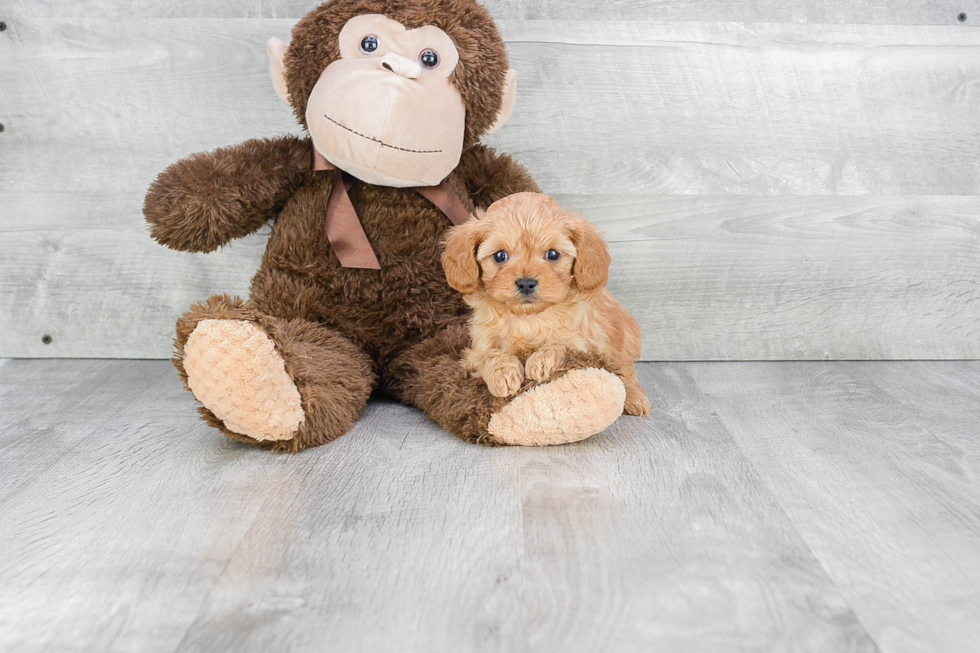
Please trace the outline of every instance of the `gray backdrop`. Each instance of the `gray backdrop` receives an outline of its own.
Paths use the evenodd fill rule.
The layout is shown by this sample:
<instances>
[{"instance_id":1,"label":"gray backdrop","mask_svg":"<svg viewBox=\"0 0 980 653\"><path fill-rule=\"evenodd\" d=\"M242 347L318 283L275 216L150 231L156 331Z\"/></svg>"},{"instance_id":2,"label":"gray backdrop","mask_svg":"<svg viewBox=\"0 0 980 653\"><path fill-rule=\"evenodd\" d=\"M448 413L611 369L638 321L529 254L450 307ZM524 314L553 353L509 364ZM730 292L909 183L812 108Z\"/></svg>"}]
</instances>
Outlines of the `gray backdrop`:
<instances>
[{"instance_id":1,"label":"gray backdrop","mask_svg":"<svg viewBox=\"0 0 980 653\"><path fill-rule=\"evenodd\" d=\"M614 252L612 291L640 318L648 360L980 358L980 27L980 5L898 0L887 4L844 0L684 0L597 2L590 0L499 0L487 3L498 20L519 77L519 103L510 124L487 142L518 157L546 190L602 226ZM206 256L171 252L150 240L140 212L143 193L156 174L178 157L251 138L298 131L288 109L277 100L267 76L266 37L288 38L292 24L314 4L297 0L91 0L6 0L0 14L9 27L0 37L0 267L0 356L165 357L170 355L173 322L190 303L218 292L245 294L269 229Z\"/></svg>"}]
</instances>

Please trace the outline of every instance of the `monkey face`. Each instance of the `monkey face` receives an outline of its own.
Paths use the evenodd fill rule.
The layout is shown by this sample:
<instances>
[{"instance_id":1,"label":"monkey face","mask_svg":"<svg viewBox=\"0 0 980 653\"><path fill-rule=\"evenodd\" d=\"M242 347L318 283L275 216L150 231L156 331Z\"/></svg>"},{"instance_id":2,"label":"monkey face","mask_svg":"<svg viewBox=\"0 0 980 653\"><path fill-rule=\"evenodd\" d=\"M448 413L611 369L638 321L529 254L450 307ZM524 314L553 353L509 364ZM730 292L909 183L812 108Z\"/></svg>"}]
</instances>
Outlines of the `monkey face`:
<instances>
[{"instance_id":1,"label":"monkey face","mask_svg":"<svg viewBox=\"0 0 980 653\"><path fill-rule=\"evenodd\" d=\"M462 149L466 117L466 111L462 96L449 79L460 58L451 38L439 28L430 25L408 31L401 23L381 15L362 15L349 20L339 35L340 58L329 64L314 87L307 104L306 121L316 148L333 164L368 183L397 187L438 185L458 164Z\"/></svg>"},{"instance_id":2,"label":"monkey face","mask_svg":"<svg viewBox=\"0 0 980 653\"><path fill-rule=\"evenodd\" d=\"M368 183L395 187L434 186L444 180L458 164L463 149L474 144L481 135L496 132L512 114L516 92L516 73L508 68L504 45L489 13L475 0L422 0L394 3L389 0L333 0L321 4L295 25L292 45L274 38L268 42L272 80L279 97L292 106L301 124L309 130L315 147L328 161Z\"/></svg>"}]
</instances>

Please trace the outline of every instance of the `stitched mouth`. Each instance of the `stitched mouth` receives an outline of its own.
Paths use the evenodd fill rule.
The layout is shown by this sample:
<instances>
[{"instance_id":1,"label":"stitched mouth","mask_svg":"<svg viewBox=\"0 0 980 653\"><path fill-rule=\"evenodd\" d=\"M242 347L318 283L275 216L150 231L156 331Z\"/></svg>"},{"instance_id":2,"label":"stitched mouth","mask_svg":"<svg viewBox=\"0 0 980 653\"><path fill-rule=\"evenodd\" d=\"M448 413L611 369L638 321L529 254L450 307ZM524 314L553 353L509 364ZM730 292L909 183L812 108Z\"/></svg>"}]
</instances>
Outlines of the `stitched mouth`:
<instances>
[{"instance_id":1,"label":"stitched mouth","mask_svg":"<svg viewBox=\"0 0 980 653\"><path fill-rule=\"evenodd\" d=\"M326 115L323 115L327 120L341 128L353 134L365 139L379 144L383 147L410 153L425 154L431 154L442 153L444 150L417 150L395 146L384 142L380 139L365 135L346 126Z\"/></svg>"}]
</instances>

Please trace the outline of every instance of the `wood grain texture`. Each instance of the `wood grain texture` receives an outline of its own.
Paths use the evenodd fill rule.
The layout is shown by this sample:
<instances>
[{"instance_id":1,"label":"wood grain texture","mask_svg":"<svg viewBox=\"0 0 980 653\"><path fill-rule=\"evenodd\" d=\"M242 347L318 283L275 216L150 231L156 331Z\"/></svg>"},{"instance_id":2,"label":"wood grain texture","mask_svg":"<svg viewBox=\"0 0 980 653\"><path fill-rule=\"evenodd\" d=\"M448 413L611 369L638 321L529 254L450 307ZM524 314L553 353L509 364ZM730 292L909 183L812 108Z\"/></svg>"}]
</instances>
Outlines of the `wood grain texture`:
<instances>
[{"instance_id":1,"label":"wood grain texture","mask_svg":"<svg viewBox=\"0 0 980 653\"><path fill-rule=\"evenodd\" d=\"M627 304L643 325L645 360L845 359L854 360L979 358L980 352L980 205L976 198L700 198L669 198L660 205L646 197L594 211L597 216L629 216L631 207L643 212L641 221L609 219L614 263L611 288ZM632 238L620 237L616 228L629 223ZM591 207L583 202L583 208L592 217Z\"/></svg>"},{"instance_id":2,"label":"wood grain texture","mask_svg":"<svg viewBox=\"0 0 980 653\"><path fill-rule=\"evenodd\" d=\"M980 363L885 363L873 366L807 365L692 365L677 372L690 376L705 395L705 410L717 415L769 487L883 651L972 651L980 639L980 623L976 619L980 597L980 453L976 440L980 418Z\"/></svg>"},{"instance_id":3,"label":"wood grain texture","mask_svg":"<svg viewBox=\"0 0 980 653\"><path fill-rule=\"evenodd\" d=\"M980 202L974 197L784 197L558 196L565 206L582 211L605 231L614 256L611 290L641 320L645 360L980 358ZM219 292L245 295L268 236L261 233L231 244L218 253L203 255L172 252L152 243L142 225L111 217L127 213L119 198L103 194L86 194L60 200L82 223L76 228L58 228L43 211L30 220L37 228L0 230L8 254L0 263L0 313L8 327L0 332L0 353L11 356L168 358L176 319L191 303ZM29 215L33 196L16 194L10 201ZM108 209L104 227L81 226L100 222Z\"/></svg>"},{"instance_id":4,"label":"wood grain texture","mask_svg":"<svg viewBox=\"0 0 980 653\"><path fill-rule=\"evenodd\" d=\"M169 382L164 377L166 371L158 365L135 364L123 367L103 361L93 361L84 365L60 365L56 362L16 363L0 383L0 431L4 434L0 442L0 455L3 472L0 476L0 505L10 499L23 486L34 482L39 474L59 462L78 448L88 446L91 436L108 420L122 418L137 400L156 386ZM44 439L46 446L38 447L38 439Z\"/></svg>"},{"instance_id":5,"label":"wood grain texture","mask_svg":"<svg viewBox=\"0 0 980 653\"><path fill-rule=\"evenodd\" d=\"M495 651L877 651L877 645L753 468L681 367L644 366L640 373L656 405L651 419L625 418L601 436L577 445L546 449L487 449L459 442L405 406L374 400L353 432L329 445L294 456L276 456L233 443L195 420L193 401L165 362L15 361L0 369L0 401L22 418L0 422L0 448L12 439L43 451L63 438L76 444L54 463L22 460L26 478L0 506L0 647L5 650L304 651ZM100 411L104 419L68 427L53 439L24 415L45 420ZM120 399L85 396L94 382ZM50 388L52 376L74 385Z\"/></svg>"},{"instance_id":6,"label":"wood grain texture","mask_svg":"<svg viewBox=\"0 0 980 653\"><path fill-rule=\"evenodd\" d=\"M504 21L500 24L521 81L521 100L509 125L489 141L523 161L548 193L794 194L885 195L928 194L973 195L980 192L980 142L967 136L980 130L976 107L980 75L980 28L761 25L552 21ZM220 20L66 21L35 18L9 30L0 47L7 65L0 65L7 127L0 164L0 191L50 192L53 177L61 191L140 192L169 161L195 151L295 129L289 112L271 92L263 43L269 35L288 36L291 20Z\"/></svg>"},{"instance_id":7,"label":"wood grain texture","mask_svg":"<svg viewBox=\"0 0 980 653\"><path fill-rule=\"evenodd\" d=\"M616 257L612 288L642 320L646 359L980 358L980 181L977 100L980 77L980 29L968 26L835 25L601 20L501 20L501 27L521 80L521 101L509 126L490 140L525 163L545 188L605 227ZM147 238L140 214L142 193L157 173L179 156L245 139L296 130L289 111L278 102L267 79L264 40L271 35L287 37L295 18L98 18L119 8L109 1L74 4L36 2L0 37L0 195L0 356L162 357L169 355L173 321L189 304L217 292L244 293L264 244L260 235L207 257L176 254L158 247ZM130 16L182 16L181 3L136 4ZM235 3L244 16L289 15L286 3ZM503 2L500 11L552 11L553 5ZM643 2L602 5L608 13L639 11ZM202 3L200 10L232 11L232 3ZM583 5L571 4L567 18L579 18ZM93 15L73 17L85 6Z\"/></svg>"},{"instance_id":8,"label":"wood grain texture","mask_svg":"<svg viewBox=\"0 0 980 653\"><path fill-rule=\"evenodd\" d=\"M250 278L258 267L268 236L268 229L234 243L214 254L206 255L170 251L154 243L139 221L126 228L79 227L74 229L54 228L0 231L6 251L0 266L5 275L0 280L0 319L8 327L0 333L0 351L9 356L145 358L170 358L176 320L193 302L208 298L213 287L233 295L247 296ZM88 203L76 198L76 213L101 210L116 203L113 199Z\"/></svg>"},{"instance_id":9,"label":"wood grain texture","mask_svg":"<svg viewBox=\"0 0 980 653\"><path fill-rule=\"evenodd\" d=\"M4 474L9 473L7 450L11 445L24 453L13 461L22 482L0 500L3 527L0 537L0 650L47 651L174 650L269 493L277 492L285 470L297 461L243 449L219 440L201 450L208 429L198 421L189 397L165 362L14 362L2 368L0 396L5 406L13 405L22 418L3 422ZM87 381L74 390L54 382L63 377Z\"/></svg>"},{"instance_id":10,"label":"wood grain texture","mask_svg":"<svg viewBox=\"0 0 980 653\"><path fill-rule=\"evenodd\" d=\"M575 447L522 450L521 483L524 529L528 637L531 651L805 651L878 651L877 647L842 596L826 588L823 571L802 544L772 496L760 490L759 480L717 418L688 408L699 397L690 383L648 364L639 371L654 406L651 419L623 418L606 433Z\"/></svg>"},{"instance_id":11,"label":"wood grain texture","mask_svg":"<svg viewBox=\"0 0 980 653\"><path fill-rule=\"evenodd\" d=\"M894 0L888 3L850 2L843 0L752 0L737 3L724 0L620 0L614 2L595 2L587 0L484 0L483 4L499 19L541 19L703 21L706 16L719 21L756 22L956 25L959 13L968 11L968 24L980 16L980 8L973 2ZM56 17L117 19L123 16L143 18L172 18L191 17L214 18L299 18L317 4L316 0L173 0L167 2L155 2L151 0L81 0L69 3L62 0L6 0L6 15L15 19L27 17Z\"/></svg>"},{"instance_id":12,"label":"wood grain texture","mask_svg":"<svg viewBox=\"0 0 980 653\"><path fill-rule=\"evenodd\" d=\"M519 22L503 25L512 61L521 78L522 98L513 122L492 140L527 164L544 189L553 192L643 193L828 194L846 195L975 194L980 190L980 174L975 165L980 143L967 136L980 130L974 87L980 76L980 30L889 26L827 26L641 23L557 21L543 24Z\"/></svg>"}]
</instances>

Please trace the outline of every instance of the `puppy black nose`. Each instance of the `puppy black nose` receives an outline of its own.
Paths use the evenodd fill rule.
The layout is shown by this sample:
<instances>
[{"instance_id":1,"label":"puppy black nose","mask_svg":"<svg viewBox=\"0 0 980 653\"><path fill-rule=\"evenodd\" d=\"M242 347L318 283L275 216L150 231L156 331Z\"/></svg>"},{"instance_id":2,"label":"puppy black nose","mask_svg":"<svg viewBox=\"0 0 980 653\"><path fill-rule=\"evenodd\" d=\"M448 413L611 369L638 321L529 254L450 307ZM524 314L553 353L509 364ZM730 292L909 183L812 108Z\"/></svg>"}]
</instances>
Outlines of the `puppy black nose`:
<instances>
[{"instance_id":1,"label":"puppy black nose","mask_svg":"<svg viewBox=\"0 0 980 653\"><path fill-rule=\"evenodd\" d=\"M533 278L526 277L516 280L516 286L519 292L524 295L530 295L534 293L538 285L538 281Z\"/></svg>"}]
</instances>

